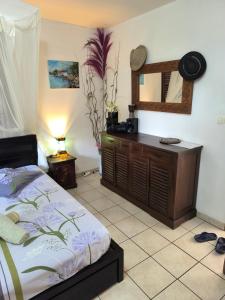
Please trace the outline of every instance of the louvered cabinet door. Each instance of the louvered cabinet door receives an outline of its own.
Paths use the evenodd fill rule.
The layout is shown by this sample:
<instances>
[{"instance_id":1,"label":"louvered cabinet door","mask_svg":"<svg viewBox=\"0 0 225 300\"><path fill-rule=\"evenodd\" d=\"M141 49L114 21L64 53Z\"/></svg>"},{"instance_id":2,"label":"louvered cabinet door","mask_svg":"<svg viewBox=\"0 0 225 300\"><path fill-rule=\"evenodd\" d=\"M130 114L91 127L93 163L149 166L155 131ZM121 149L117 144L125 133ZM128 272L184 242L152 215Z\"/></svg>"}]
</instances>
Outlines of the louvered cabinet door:
<instances>
[{"instance_id":1,"label":"louvered cabinet door","mask_svg":"<svg viewBox=\"0 0 225 300\"><path fill-rule=\"evenodd\" d=\"M128 154L121 153L117 151L116 150L115 161L115 174L116 186L120 189L127 191L128 187Z\"/></svg>"},{"instance_id":2,"label":"louvered cabinet door","mask_svg":"<svg viewBox=\"0 0 225 300\"><path fill-rule=\"evenodd\" d=\"M115 166L114 154L114 150L109 148L103 148L102 151L102 175L103 179L110 183L114 184L114 180L115 176L114 174Z\"/></svg>"},{"instance_id":3,"label":"louvered cabinet door","mask_svg":"<svg viewBox=\"0 0 225 300\"><path fill-rule=\"evenodd\" d=\"M149 176L149 160L136 157L134 157L130 160L129 169L129 175L130 194L137 200L145 204L146 205L148 205L148 196Z\"/></svg>"},{"instance_id":4,"label":"louvered cabinet door","mask_svg":"<svg viewBox=\"0 0 225 300\"><path fill-rule=\"evenodd\" d=\"M149 202L150 208L151 208L157 211L166 216L168 215L169 205L171 197L171 169L167 168L166 165L163 165L159 163L152 161L150 163L150 181L149 198Z\"/></svg>"}]
</instances>

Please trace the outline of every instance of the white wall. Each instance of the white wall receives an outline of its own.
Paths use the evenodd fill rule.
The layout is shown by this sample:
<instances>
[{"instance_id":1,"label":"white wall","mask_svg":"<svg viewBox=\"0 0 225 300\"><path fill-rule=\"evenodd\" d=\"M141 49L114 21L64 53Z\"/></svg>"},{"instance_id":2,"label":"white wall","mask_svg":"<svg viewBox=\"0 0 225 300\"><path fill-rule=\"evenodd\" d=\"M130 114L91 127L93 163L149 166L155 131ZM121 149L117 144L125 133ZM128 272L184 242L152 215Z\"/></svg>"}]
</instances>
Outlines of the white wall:
<instances>
[{"instance_id":1,"label":"white wall","mask_svg":"<svg viewBox=\"0 0 225 300\"><path fill-rule=\"evenodd\" d=\"M76 172L90 169L98 166L98 155L94 140L91 133L91 127L88 119L86 115L87 111L85 98L82 92L82 82L80 77L80 89L50 89L49 85L47 64L47 60L51 59L55 60L78 61L80 65L80 74L81 76L81 67L85 60L85 51L83 47L88 38L93 34L93 30L73 25L50 21L42 20L42 24L40 42L40 65L39 112L40 116L39 129L39 138L43 149L49 154L55 152L55 140L53 137L62 130L62 133L66 135L67 140L66 144L68 152L77 157L76 166Z\"/></svg>"},{"instance_id":2,"label":"white wall","mask_svg":"<svg viewBox=\"0 0 225 300\"><path fill-rule=\"evenodd\" d=\"M197 202L197 209L201 212L220 221L225 222L225 125L217 125L217 118L221 115L225 116L225 78L224 74L225 62L225 0L179 0L112 28L114 41L120 43L120 62L119 73L118 102L120 110L120 121L128 116L127 106L131 101L131 77L129 63L130 50L142 44L148 48L148 63L177 59L181 58L187 52L193 50L199 51L205 56L208 66L204 77L194 83L193 106L191 115L184 115L155 112L139 111L138 115L140 123L140 132L156 135L178 137L184 140L204 145L201 163Z\"/></svg>"}]
</instances>

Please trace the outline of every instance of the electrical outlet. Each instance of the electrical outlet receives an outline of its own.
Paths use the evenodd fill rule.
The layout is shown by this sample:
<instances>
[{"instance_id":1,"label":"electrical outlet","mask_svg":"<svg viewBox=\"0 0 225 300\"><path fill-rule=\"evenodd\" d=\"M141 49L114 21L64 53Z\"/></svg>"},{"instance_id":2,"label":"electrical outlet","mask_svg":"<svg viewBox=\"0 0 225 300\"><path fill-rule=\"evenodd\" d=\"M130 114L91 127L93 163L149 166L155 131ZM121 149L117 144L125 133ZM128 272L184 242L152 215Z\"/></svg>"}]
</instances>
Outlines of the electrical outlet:
<instances>
[{"instance_id":1,"label":"electrical outlet","mask_svg":"<svg viewBox=\"0 0 225 300\"><path fill-rule=\"evenodd\" d=\"M225 116L219 116L217 119L217 124L221 125L224 124L225 124Z\"/></svg>"}]
</instances>

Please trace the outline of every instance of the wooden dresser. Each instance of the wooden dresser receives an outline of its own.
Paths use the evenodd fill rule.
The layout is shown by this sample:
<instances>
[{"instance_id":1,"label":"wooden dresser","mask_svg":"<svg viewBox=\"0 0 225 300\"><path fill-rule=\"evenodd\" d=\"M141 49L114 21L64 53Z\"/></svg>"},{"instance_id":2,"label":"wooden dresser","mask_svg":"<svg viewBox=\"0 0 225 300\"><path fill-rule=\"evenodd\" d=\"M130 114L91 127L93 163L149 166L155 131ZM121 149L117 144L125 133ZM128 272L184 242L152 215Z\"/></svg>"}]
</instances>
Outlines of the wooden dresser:
<instances>
[{"instance_id":1,"label":"wooden dresser","mask_svg":"<svg viewBox=\"0 0 225 300\"><path fill-rule=\"evenodd\" d=\"M185 221L197 215L195 209L200 159L202 146L194 146L190 149L184 147L172 145L164 145L159 142L159 137L143 134L112 134L102 133L102 178L101 183L105 186L148 212L154 217L172 228L175 228Z\"/></svg>"}]
</instances>

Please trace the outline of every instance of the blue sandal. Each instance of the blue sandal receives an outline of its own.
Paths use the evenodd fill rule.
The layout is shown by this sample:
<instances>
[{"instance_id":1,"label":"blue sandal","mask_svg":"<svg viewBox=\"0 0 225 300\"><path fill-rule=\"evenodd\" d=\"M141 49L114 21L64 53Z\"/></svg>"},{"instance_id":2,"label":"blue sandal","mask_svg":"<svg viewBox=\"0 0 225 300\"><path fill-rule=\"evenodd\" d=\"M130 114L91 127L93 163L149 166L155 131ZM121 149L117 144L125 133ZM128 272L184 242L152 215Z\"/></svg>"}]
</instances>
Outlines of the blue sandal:
<instances>
[{"instance_id":1,"label":"blue sandal","mask_svg":"<svg viewBox=\"0 0 225 300\"><path fill-rule=\"evenodd\" d=\"M215 249L217 253L221 254L225 254L225 238L221 237L220 237L217 242Z\"/></svg>"},{"instance_id":2,"label":"blue sandal","mask_svg":"<svg viewBox=\"0 0 225 300\"><path fill-rule=\"evenodd\" d=\"M199 234L198 234L194 236L194 238L197 242L201 243L203 242L212 241L217 239L217 235L214 233L201 232L203 233Z\"/></svg>"}]
</instances>

